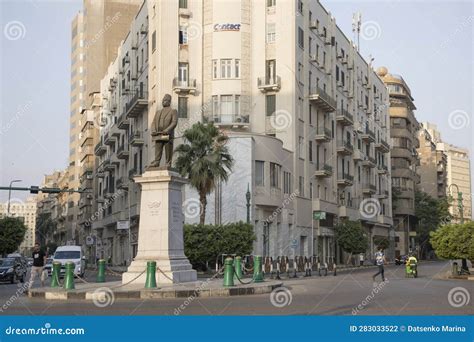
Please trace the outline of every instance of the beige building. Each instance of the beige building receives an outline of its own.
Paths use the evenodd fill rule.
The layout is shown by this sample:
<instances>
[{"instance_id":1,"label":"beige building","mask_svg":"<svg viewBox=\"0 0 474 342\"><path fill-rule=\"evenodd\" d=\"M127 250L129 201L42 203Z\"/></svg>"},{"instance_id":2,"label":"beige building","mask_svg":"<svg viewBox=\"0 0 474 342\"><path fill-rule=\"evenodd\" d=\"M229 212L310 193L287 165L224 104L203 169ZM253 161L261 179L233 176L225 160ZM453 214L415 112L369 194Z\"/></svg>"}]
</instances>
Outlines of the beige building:
<instances>
[{"instance_id":1,"label":"beige building","mask_svg":"<svg viewBox=\"0 0 474 342\"><path fill-rule=\"evenodd\" d=\"M94 195L100 205L92 224L97 237L97 254L119 264L126 263L136 250L139 215L139 189L129 178L141 174L153 158L149 126L164 94L173 94L172 106L179 110L176 146L183 130L198 121L213 122L231 137L229 147L236 161L230 180L209 196L206 222L222 223L246 219L245 195L248 186L251 194L251 218L257 238L253 252L264 256L293 255L317 255L322 260L342 260L342 253L334 242L334 226L343 219L361 220L371 242L367 257L371 256L379 240L393 238L391 205L388 94L384 83L337 26L334 18L316 1L225 1L205 0L201 2L187 1L146 1L142 6L101 82L100 138L96 146L98 187ZM186 222L196 222L198 216L191 209L197 198L195 191L186 186L184 208ZM131 217L131 230L119 229L118 221L127 221ZM313 212L324 212L323 220L313 220Z\"/></svg>"},{"instance_id":2,"label":"beige building","mask_svg":"<svg viewBox=\"0 0 474 342\"><path fill-rule=\"evenodd\" d=\"M24 201L17 199L10 199L10 211L8 216L8 202L4 203L0 203L0 219L7 216L20 218L24 223L27 228L24 238L23 242L19 245L19 252L25 255L30 253L35 243L36 214L36 202L34 197L29 197Z\"/></svg>"},{"instance_id":3,"label":"beige building","mask_svg":"<svg viewBox=\"0 0 474 342\"><path fill-rule=\"evenodd\" d=\"M418 137L420 144L419 148L417 150L420 161L420 165L417 170L420 177L420 182L417 188L434 198L446 198L447 194L447 156L445 152L439 148L439 144L441 141L441 136L435 125L426 122L421 124L420 130L418 132Z\"/></svg>"},{"instance_id":4,"label":"beige building","mask_svg":"<svg viewBox=\"0 0 474 342\"><path fill-rule=\"evenodd\" d=\"M394 208L393 213L393 221L395 229L396 238L395 255L405 255L415 248L416 225L415 208L415 189L420 180L417 172L417 168L419 164L417 149L419 146L418 136L419 124L414 114L415 107L410 89L404 79L399 75L389 73L386 67L382 67L377 70L379 75L387 86L390 97L390 106L389 110L390 120L391 144L392 148L391 153L391 172L392 188L398 192L394 195L397 199L393 204Z\"/></svg>"},{"instance_id":5,"label":"beige building","mask_svg":"<svg viewBox=\"0 0 474 342\"><path fill-rule=\"evenodd\" d=\"M469 152L467 149L458 147L445 143L440 143L439 147L447 156L447 195L453 197L453 201L451 206L450 211L454 218L454 222L459 222L461 218L461 213L458 207L458 191L462 193L463 212L462 212L464 220L472 220L472 202L471 179L471 170L470 165Z\"/></svg>"},{"instance_id":6,"label":"beige building","mask_svg":"<svg viewBox=\"0 0 474 342\"><path fill-rule=\"evenodd\" d=\"M71 65L70 116L70 132L68 177L67 181L70 189L77 189L81 187L80 182L83 171L84 154L88 154L89 160L94 154L83 152L84 136L83 128L84 124L83 113L90 103L89 95L99 91L99 82L106 70L109 63L115 58L118 46L127 33L130 23L138 11L141 0L110 0L104 1L84 0L83 9L73 20L71 26ZM80 197L79 193L73 193L66 196L60 196L60 200L65 200L60 204L68 206L68 216L65 223L66 236L65 241L71 244L79 243L83 234L79 228L78 222L81 218L79 203Z\"/></svg>"}]
</instances>

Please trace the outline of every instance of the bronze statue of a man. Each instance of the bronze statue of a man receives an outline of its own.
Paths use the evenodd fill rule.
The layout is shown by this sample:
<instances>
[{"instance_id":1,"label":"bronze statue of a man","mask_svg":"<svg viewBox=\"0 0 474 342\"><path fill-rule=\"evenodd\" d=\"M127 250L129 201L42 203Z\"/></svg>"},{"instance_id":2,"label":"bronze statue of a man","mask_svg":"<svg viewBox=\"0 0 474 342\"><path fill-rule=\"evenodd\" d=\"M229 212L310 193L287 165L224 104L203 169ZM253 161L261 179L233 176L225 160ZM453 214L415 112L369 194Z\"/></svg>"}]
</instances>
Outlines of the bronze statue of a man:
<instances>
[{"instance_id":1,"label":"bronze statue of a man","mask_svg":"<svg viewBox=\"0 0 474 342\"><path fill-rule=\"evenodd\" d=\"M162 101L163 108L156 111L151 127L151 133L152 139L155 143L155 158L150 167L159 167L162 156L163 148L165 148L166 162L166 167L170 168L172 164L174 130L177 125L178 117L177 110L171 108L171 95L165 94Z\"/></svg>"}]
</instances>

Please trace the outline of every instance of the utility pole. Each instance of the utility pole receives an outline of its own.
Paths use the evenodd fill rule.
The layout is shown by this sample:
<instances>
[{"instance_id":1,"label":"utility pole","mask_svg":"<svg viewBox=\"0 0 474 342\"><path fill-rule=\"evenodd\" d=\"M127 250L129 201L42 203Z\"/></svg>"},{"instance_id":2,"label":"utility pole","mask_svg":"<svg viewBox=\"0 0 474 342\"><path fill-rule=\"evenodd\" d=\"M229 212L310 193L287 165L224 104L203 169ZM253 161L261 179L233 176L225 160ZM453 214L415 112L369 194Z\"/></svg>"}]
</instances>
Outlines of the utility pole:
<instances>
[{"instance_id":1,"label":"utility pole","mask_svg":"<svg viewBox=\"0 0 474 342\"><path fill-rule=\"evenodd\" d=\"M249 185L248 183L248 188L246 194L246 199L247 215L247 222L249 225L250 221L250 205L251 195L249 189Z\"/></svg>"}]
</instances>

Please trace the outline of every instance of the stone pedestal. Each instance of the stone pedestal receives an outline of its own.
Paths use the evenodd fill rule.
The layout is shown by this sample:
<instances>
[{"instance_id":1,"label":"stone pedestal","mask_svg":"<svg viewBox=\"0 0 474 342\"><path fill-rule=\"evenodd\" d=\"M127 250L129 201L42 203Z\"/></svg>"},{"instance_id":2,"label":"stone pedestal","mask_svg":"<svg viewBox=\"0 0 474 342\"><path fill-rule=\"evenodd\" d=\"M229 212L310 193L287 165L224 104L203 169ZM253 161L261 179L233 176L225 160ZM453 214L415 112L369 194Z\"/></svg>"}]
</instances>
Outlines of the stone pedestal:
<instances>
[{"instance_id":1,"label":"stone pedestal","mask_svg":"<svg viewBox=\"0 0 474 342\"><path fill-rule=\"evenodd\" d=\"M137 254L126 272L122 276L122 284L127 283L136 277L145 270L147 261L157 261L157 267L163 271L164 275L157 269L156 276L158 284L189 282L197 280L197 275L184 253L182 198L181 188L187 181L174 171L159 169L152 169L146 171L143 175L134 179L141 187L140 216L138 246ZM145 284L146 272L132 282L131 284Z\"/></svg>"}]
</instances>

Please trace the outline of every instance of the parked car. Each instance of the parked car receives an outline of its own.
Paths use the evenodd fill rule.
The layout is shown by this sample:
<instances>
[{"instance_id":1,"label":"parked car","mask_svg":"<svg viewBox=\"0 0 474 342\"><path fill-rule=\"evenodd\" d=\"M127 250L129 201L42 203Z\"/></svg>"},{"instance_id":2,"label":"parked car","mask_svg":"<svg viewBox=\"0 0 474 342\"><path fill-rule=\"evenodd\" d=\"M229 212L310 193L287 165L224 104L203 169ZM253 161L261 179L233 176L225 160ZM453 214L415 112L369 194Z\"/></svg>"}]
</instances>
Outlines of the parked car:
<instances>
[{"instance_id":1,"label":"parked car","mask_svg":"<svg viewBox=\"0 0 474 342\"><path fill-rule=\"evenodd\" d=\"M83 254L81 246L61 246L56 249L54 256L53 262L61 262L61 268L60 275L63 276L65 272L65 266L66 262L72 262L75 264L74 275L83 277L85 270L85 257Z\"/></svg>"},{"instance_id":2,"label":"parked car","mask_svg":"<svg viewBox=\"0 0 474 342\"><path fill-rule=\"evenodd\" d=\"M52 269L53 258L47 258L46 263L44 267L44 271L48 273L46 274L51 277Z\"/></svg>"},{"instance_id":3,"label":"parked car","mask_svg":"<svg viewBox=\"0 0 474 342\"><path fill-rule=\"evenodd\" d=\"M23 284L25 281L27 272L27 268L25 264L21 260L21 258L4 258L0 260L0 281L9 281L13 284L18 282L19 279Z\"/></svg>"}]
</instances>

